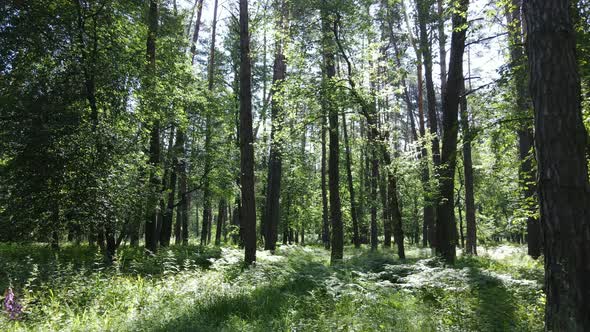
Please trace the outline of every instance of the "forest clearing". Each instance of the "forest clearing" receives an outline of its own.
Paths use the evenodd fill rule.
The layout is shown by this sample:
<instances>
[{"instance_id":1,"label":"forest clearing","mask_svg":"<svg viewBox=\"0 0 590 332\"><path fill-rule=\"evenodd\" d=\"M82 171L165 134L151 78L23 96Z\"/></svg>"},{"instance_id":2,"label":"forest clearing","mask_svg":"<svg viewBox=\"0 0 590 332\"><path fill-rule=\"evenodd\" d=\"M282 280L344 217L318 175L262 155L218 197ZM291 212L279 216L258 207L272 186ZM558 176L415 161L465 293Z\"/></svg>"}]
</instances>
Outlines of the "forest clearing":
<instances>
[{"instance_id":1,"label":"forest clearing","mask_svg":"<svg viewBox=\"0 0 590 332\"><path fill-rule=\"evenodd\" d=\"M0 331L590 331L590 0L3 0L0 7Z\"/></svg>"}]
</instances>

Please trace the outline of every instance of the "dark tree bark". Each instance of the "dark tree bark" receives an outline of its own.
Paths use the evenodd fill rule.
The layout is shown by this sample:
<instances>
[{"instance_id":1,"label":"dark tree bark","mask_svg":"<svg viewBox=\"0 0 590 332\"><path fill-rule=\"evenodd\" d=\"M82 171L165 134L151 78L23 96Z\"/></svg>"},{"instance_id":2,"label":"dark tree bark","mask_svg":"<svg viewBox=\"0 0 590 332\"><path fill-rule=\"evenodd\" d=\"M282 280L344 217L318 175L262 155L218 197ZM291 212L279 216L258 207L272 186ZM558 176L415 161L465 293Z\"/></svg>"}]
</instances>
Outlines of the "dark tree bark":
<instances>
[{"instance_id":1,"label":"dark tree bark","mask_svg":"<svg viewBox=\"0 0 590 332\"><path fill-rule=\"evenodd\" d=\"M155 253L157 249L158 238L157 230L158 224L161 219L161 214L159 202L160 199L159 188L161 181L158 176L157 168L160 166L160 124L159 120L155 120L151 126L150 131L150 136L149 163L152 168L150 177L150 181L153 192L148 207L150 216L145 226L145 244L148 251ZM147 54L149 79L148 79L150 88L154 89L156 76L156 41L158 30L158 24L159 8L158 0L150 0L148 19ZM157 106L152 102L152 108Z\"/></svg>"},{"instance_id":2,"label":"dark tree bark","mask_svg":"<svg viewBox=\"0 0 590 332\"><path fill-rule=\"evenodd\" d=\"M164 247L169 246L172 233L173 214L175 202L177 178L178 166L178 158L177 151L179 139L177 138L175 146L171 149L169 149L169 156L173 158L171 169L171 173L169 177L169 182L165 188L168 192L168 199L165 211L163 215L162 223L159 236L160 245ZM170 136L169 146L173 145L172 144L174 134L174 130L171 129ZM180 130L177 133L178 136Z\"/></svg>"},{"instance_id":3,"label":"dark tree bark","mask_svg":"<svg viewBox=\"0 0 590 332\"><path fill-rule=\"evenodd\" d=\"M280 96L284 79L286 75L286 66L283 45L285 38L287 20L286 5L284 0L277 0L275 5L280 17L277 21L276 28L280 34L276 41L276 46L274 63L273 68L273 79L271 113L271 137L268 174L268 182L265 209L265 250L275 251L278 235L279 215L279 207L281 187L282 165L282 142L281 133L283 119L282 110L282 102Z\"/></svg>"},{"instance_id":4,"label":"dark tree bark","mask_svg":"<svg viewBox=\"0 0 590 332\"><path fill-rule=\"evenodd\" d=\"M391 244L392 230L391 220L389 214L388 201L387 178L387 172L385 171L385 167L382 167L381 174L378 180L379 182L379 187L380 195L382 203L382 209L383 229L384 239L383 246L386 248L391 248Z\"/></svg>"},{"instance_id":5,"label":"dark tree bark","mask_svg":"<svg viewBox=\"0 0 590 332\"><path fill-rule=\"evenodd\" d=\"M440 151L438 133L438 128L436 112L436 97L433 80L433 65L431 45L430 46L428 35L427 25L430 15L430 1L418 1L417 6L420 35L420 52L422 53L425 71L425 77L427 100L427 105L428 123L430 132L434 165L436 166L440 165Z\"/></svg>"},{"instance_id":6,"label":"dark tree bark","mask_svg":"<svg viewBox=\"0 0 590 332\"><path fill-rule=\"evenodd\" d=\"M341 216L341 203L339 189L339 137L338 110L333 100L332 81L336 75L335 60L335 55L336 47L333 34L333 30L335 23L334 17L329 12L327 7L327 1L322 1L323 6L321 15L323 40L322 45L322 52L325 69L324 70L324 85L328 88L324 96L327 100L323 102L327 108L329 127L329 168L328 172L329 182L329 204L331 224L331 262L333 263L343 258L343 226Z\"/></svg>"},{"instance_id":7,"label":"dark tree bark","mask_svg":"<svg viewBox=\"0 0 590 332\"><path fill-rule=\"evenodd\" d=\"M582 118L580 78L577 65L575 33L570 15L571 0L525 0L523 4L527 41L527 50L530 80L530 90L535 112L535 149L537 158L542 229L544 237L546 304L546 329L553 331L590 331L590 234L590 184L588 180L588 168L586 156L588 137Z\"/></svg>"},{"instance_id":8,"label":"dark tree bark","mask_svg":"<svg viewBox=\"0 0 590 332\"><path fill-rule=\"evenodd\" d=\"M217 223L216 228L215 245L218 246L221 244L221 238L225 224L225 220L227 213L227 205L226 201L223 197L219 203L218 208Z\"/></svg>"},{"instance_id":9,"label":"dark tree bark","mask_svg":"<svg viewBox=\"0 0 590 332\"><path fill-rule=\"evenodd\" d=\"M534 203L536 200L536 188L535 183L536 175L532 163L533 138L532 123L526 120L522 120L517 131L519 142L519 155L520 161L519 180L523 197L524 204L527 211L527 236L528 254L534 258L538 258L541 253L541 228L540 221L535 217L537 210ZM507 9L506 13L508 24L509 42L511 66L514 79L514 91L516 95L516 111L524 117L528 118L532 106L531 105L530 95L527 86L528 76L526 72L526 59L523 47L522 24L521 10L522 6L522 0L512 0Z\"/></svg>"},{"instance_id":10,"label":"dark tree bark","mask_svg":"<svg viewBox=\"0 0 590 332\"><path fill-rule=\"evenodd\" d=\"M352 161L351 152L348 134L345 114L342 114L342 123L346 157L347 182L350 195L351 212L353 232L353 243L356 248L360 248L360 242L359 229L358 216L357 203L355 197L355 192L353 183L352 170ZM303 237L303 231L302 234Z\"/></svg>"},{"instance_id":11,"label":"dark tree bark","mask_svg":"<svg viewBox=\"0 0 590 332\"><path fill-rule=\"evenodd\" d=\"M465 215L467 232L465 252L468 254L477 255L476 215L474 192L474 181L472 157L472 148L471 143L472 137L472 133L470 129L469 116L467 105L467 99L465 95L465 88L464 79L462 79L462 88L460 106L461 127L463 134L463 162L464 174L465 196ZM463 240L462 225L461 228L462 246L463 244Z\"/></svg>"},{"instance_id":12,"label":"dark tree bark","mask_svg":"<svg viewBox=\"0 0 590 332\"><path fill-rule=\"evenodd\" d=\"M453 31L451 39L451 51L448 78L445 94L443 100L443 147L441 155L441 164L438 171L439 179L439 203L436 210L437 219L436 232L436 251L446 262L454 263L456 255L456 226L454 212L454 177L456 165L458 124L458 110L461 94L461 89L463 78L463 56L465 47L468 0L460 0L456 11L453 15Z\"/></svg>"},{"instance_id":13,"label":"dark tree bark","mask_svg":"<svg viewBox=\"0 0 590 332\"><path fill-rule=\"evenodd\" d=\"M201 245L205 245L210 242L209 240L211 236L210 231L211 227L210 223L212 219L212 215L210 177L213 150L212 152L212 128L213 118L210 110L206 113L205 126L205 142L204 146L205 150L204 171L203 192L203 212L201 238ZM218 0L215 0L214 7L214 14L212 24L211 40L210 49L208 71L208 90L212 92L214 88L215 60L215 48L216 36L217 16Z\"/></svg>"},{"instance_id":14,"label":"dark tree bark","mask_svg":"<svg viewBox=\"0 0 590 332\"><path fill-rule=\"evenodd\" d=\"M326 117L327 113L326 106L322 102L321 136L321 185L322 207L322 241L326 249L330 249L330 234L329 217L328 200L327 177L327 145L326 134L327 128Z\"/></svg>"},{"instance_id":15,"label":"dark tree bark","mask_svg":"<svg viewBox=\"0 0 590 332\"><path fill-rule=\"evenodd\" d=\"M377 210L378 194L377 192L379 172L379 158L376 135L376 129L370 129L371 132L369 140L371 144L371 165L370 188L370 234L371 250L377 250L378 246L378 235L377 214Z\"/></svg>"},{"instance_id":16,"label":"dark tree bark","mask_svg":"<svg viewBox=\"0 0 590 332\"><path fill-rule=\"evenodd\" d=\"M189 215L190 193L188 193L188 187L187 162L185 146L186 135L183 130L179 129L177 136L177 140L176 145L177 153L180 157L177 161L176 167L178 168L178 188L180 201L177 208L176 231L176 244L188 245L188 223Z\"/></svg>"},{"instance_id":17,"label":"dark tree bark","mask_svg":"<svg viewBox=\"0 0 590 332\"><path fill-rule=\"evenodd\" d=\"M388 215L390 219L390 228L393 234L394 240L397 246L398 252L398 257L401 259L405 259L405 253L404 236L400 203L398 196L397 181L395 173L392 164L392 158L384 139L380 135L376 128L373 135L378 135L379 139L377 140L383 161L383 165L386 170L387 188L387 205L383 207L388 210ZM373 122L372 117L368 117L372 119L368 122Z\"/></svg>"},{"instance_id":18,"label":"dark tree bark","mask_svg":"<svg viewBox=\"0 0 590 332\"><path fill-rule=\"evenodd\" d=\"M240 78L240 140L241 162L241 182L242 204L241 222L244 230L245 263L250 264L256 260L256 218L255 197L254 174L254 155L252 121L251 63L250 60L250 40L248 24L248 0L240 0Z\"/></svg>"}]
</instances>

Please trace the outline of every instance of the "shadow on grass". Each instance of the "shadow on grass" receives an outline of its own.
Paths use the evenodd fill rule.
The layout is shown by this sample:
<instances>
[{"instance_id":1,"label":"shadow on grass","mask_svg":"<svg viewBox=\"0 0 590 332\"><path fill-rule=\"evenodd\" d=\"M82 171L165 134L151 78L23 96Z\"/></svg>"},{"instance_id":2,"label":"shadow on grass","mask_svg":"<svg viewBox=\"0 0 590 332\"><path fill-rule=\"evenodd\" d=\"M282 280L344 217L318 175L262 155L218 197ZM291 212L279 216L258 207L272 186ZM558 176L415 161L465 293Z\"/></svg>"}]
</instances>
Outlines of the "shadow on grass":
<instances>
[{"instance_id":1,"label":"shadow on grass","mask_svg":"<svg viewBox=\"0 0 590 332\"><path fill-rule=\"evenodd\" d=\"M471 268L468 273L469 283L472 290L471 295L473 298L477 323L477 329L481 331L520 331L519 324L519 319L516 313L517 309L517 301L512 290L508 289L500 279L494 276L483 272L478 268Z\"/></svg>"},{"instance_id":2,"label":"shadow on grass","mask_svg":"<svg viewBox=\"0 0 590 332\"><path fill-rule=\"evenodd\" d=\"M333 305L327 298L322 296L326 301L315 301L324 308L320 310L313 310L305 305L301 299L314 291L323 292L323 280L329 276L329 269L322 264L314 262L296 263L296 269L282 278L282 282L273 282L269 285L255 289L250 292L222 294L208 299L206 303L199 303L164 325L156 325L160 321L157 316L150 320L144 321L132 328L132 330L151 331L222 331L226 330L263 331L278 331L287 329L289 325L289 315L296 315L300 318L307 319L315 319L325 310L325 306ZM314 271L312 274L304 272Z\"/></svg>"}]
</instances>

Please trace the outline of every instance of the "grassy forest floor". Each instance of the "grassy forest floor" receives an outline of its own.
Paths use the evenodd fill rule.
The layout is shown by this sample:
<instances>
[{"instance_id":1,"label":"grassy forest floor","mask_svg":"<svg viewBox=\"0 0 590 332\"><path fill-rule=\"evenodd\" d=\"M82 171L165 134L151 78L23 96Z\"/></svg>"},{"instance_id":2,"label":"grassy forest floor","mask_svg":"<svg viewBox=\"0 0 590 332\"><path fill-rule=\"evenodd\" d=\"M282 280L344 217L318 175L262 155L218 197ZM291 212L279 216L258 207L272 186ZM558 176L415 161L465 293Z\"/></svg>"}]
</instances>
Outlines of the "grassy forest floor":
<instances>
[{"instance_id":1,"label":"grassy forest floor","mask_svg":"<svg viewBox=\"0 0 590 332\"><path fill-rule=\"evenodd\" d=\"M460 257L455 266L448 267L429 256L429 250L410 248L406 262L398 261L392 251L371 252L365 249L346 249L344 262L337 266L329 266L329 252L317 247L284 246L274 255L259 251L257 265L249 269L241 268L242 253L239 249L190 246L161 250L156 257L146 257L140 248L121 248L114 266L104 267L101 255L89 247L67 246L57 254L42 246L0 244L0 291L12 286L25 309L19 321L10 321L5 313L0 314L0 328L9 331L298 331L543 331L542 264L527 257L523 248L504 245L483 250L480 257Z\"/></svg>"}]
</instances>

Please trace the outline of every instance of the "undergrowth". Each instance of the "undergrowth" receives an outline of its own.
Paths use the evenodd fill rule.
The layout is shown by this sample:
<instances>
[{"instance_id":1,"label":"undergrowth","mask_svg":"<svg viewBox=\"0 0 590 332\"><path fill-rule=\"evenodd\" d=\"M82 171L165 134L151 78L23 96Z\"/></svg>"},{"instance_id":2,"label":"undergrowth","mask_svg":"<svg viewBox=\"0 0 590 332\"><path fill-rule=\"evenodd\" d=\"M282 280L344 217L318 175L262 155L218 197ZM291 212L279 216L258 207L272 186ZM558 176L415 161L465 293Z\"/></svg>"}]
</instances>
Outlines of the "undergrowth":
<instances>
[{"instance_id":1,"label":"undergrowth","mask_svg":"<svg viewBox=\"0 0 590 332\"><path fill-rule=\"evenodd\" d=\"M542 270L540 263L527 257L521 248L505 247L490 249L480 257L461 257L454 266L448 266L429 256L427 250L415 248L409 250L407 261L398 261L390 250L373 252L348 248L343 263L329 266L329 253L321 248L284 246L273 255L259 251L257 264L249 269L241 265L242 251L233 248L173 247L159 252L157 256L147 257L140 249L122 248L113 266L104 265L101 254L88 247L67 247L56 254L44 247L1 244L0 249L0 289L12 287L24 308L19 320L9 320L6 314L0 314L0 326L9 331L439 331L543 331L543 294L541 290ZM509 251L499 257L493 255L500 251Z\"/></svg>"}]
</instances>

